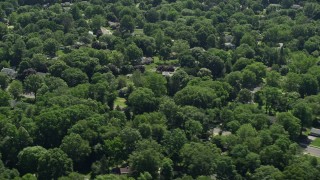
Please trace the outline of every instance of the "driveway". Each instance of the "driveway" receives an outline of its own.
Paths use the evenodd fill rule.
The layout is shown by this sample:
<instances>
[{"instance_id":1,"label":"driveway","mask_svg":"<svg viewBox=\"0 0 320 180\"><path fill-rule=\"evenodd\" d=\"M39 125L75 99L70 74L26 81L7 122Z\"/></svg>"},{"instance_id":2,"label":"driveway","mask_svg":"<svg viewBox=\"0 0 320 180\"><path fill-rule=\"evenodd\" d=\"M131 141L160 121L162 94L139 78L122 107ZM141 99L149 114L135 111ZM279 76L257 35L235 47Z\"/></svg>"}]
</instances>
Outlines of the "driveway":
<instances>
[{"instance_id":1,"label":"driveway","mask_svg":"<svg viewBox=\"0 0 320 180\"><path fill-rule=\"evenodd\" d=\"M320 149L319 148L311 147L313 146L308 146L305 148L305 152L308 154L312 155L313 156L320 157Z\"/></svg>"}]
</instances>

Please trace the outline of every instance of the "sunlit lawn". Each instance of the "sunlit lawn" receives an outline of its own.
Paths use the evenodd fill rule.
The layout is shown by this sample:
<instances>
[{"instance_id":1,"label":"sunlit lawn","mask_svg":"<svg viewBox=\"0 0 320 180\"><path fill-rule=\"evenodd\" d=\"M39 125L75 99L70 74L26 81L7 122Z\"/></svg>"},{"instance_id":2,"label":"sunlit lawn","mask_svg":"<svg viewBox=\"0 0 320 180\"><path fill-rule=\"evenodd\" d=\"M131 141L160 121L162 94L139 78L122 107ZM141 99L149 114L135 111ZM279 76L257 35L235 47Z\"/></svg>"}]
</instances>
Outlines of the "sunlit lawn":
<instances>
[{"instance_id":1,"label":"sunlit lawn","mask_svg":"<svg viewBox=\"0 0 320 180\"><path fill-rule=\"evenodd\" d=\"M114 107L120 106L118 107L123 108L127 107L126 103L126 99L124 98L117 97L117 98L114 103Z\"/></svg>"},{"instance_id":2,"label":"sunlit lawn","mask_svg":"<svg viewBox=\"0 0 320 180\"><path fill-rule=\"evenodd\" d=\"M316 139L312 141L311 145L314 146L315 146L319 148L320 148L320 138L316 138Z\"/></svg>"},{"instance_id":3,"label":"sunlit lawn","mask_svg":"<svg viewBox=\"0 0 320 180\"><path fill-rule=\"evenodd\" d=\"M143 35L144 34L143 29L135 29L134 32L135 35Z\"/></svg>"}]
</instances>

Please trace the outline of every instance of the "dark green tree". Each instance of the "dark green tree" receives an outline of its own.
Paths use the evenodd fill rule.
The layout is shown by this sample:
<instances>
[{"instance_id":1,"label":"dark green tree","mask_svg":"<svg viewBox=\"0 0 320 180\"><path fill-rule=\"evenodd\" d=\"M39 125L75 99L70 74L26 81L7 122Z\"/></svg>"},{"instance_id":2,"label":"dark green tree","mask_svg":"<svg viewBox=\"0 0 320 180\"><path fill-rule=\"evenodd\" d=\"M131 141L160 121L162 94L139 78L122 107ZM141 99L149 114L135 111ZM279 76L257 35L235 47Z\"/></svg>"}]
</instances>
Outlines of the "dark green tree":
<instances>
[{"instance_id":1,"label":"dark green tree","mask_svg":"<svg viewBox=\"0 0 320 180\"><path fill-rule=\"evenodd\" d=\"M301 128L301 124L300 120L292 115L292 114L288 112L284 112L282 113L278 113L276 117L276 122L283 126L283 127L289 134L291 139L297 139L300 134Z\"/></svg>"},{"instance_id":2,"label":"dark green tree","mask_svg":"<svg viewBox=\"0 0 320 180\"><path fill-rule=\"evenodd\" d=\"M88 82L88 77L84 72L77 68L68 68L62 72L61 77L63 80L67 82L68 86L74 87L75 86L79 84L85 83Z\"/></svg>"},{"instance_id":3,"label":"dark green tree","mask_svg":"<svg viewBox=\"0 0 320 180\"><path fill-rule=\"evenodd\" d=\"M120 22L120 30L123 32L128 32L132 33L134 31L135 25L134 20L131 16L127 15L123 16Z\"/></svg>"},{"instance_id":4,"label":"dark green tree","mask_svg":"<svg viewBox=\"0 0 320 180\"><path fill-rule=\"evenodd\" d=\"M0 88L4 90L5 89L6 89L9 83L9 77L5 74L1 72L0 73Z\"/></svg>"},{"instance_id":5,"label":"dark green tree","mask_svg":"<svg viewBox=\"0 0 320 180\"><path fill-rule=\"evenodd\" d=\"M138 48L136 44L130 44L126 49L125 51L127 59L131 62L132 65L136 65L139 64L143 55L143 53L142 51L139 47Z\"/></svg>"},{"instance_id":6,"label":"dark green tree","mask_svg":"<svg viewBox=\"0 0 320 180\"><path fill-rule=\"evenodd\" d=\"M57 51L59 47L59 42L58 44L57 40L50 38L45 41L44 42L43 49L46 54L51 56L55 56L56 52Z\"/></svg>"},{"instance_id":7,"label":"dark green tree","mask_svg":"<svg viewBox=\"0 0 320 180\"><path fill-rule=\"evenodd\" d=\"M59 177L69 174L73 170L72 161L70 158L68 158L67 154L62 151L62 150L58 148L53 148L55 149L50 149L43 154L39 159L38 164L38 178L41 179L56 179Z\"/></svg>"},{"instance_id":8,"label":"dark green tree","mask_svg":"<svg viewBox=\"0 0 320 180\"><path fill-rule=\"evenodd\" d=\"M29 146L31 147L27 147L20 151L18 155L18 165L19 169L22 174L29 173L37 173L37 169L39 162L40 157L41 157L45 154L47 150L44 148L40 146ZM29 165L32 164L32 166Z\"/></svg>"},{"instance_id":9,"label":"dark green tree","mask_svg":"<svg viewBox=\"0 0 320 180\"><path fill-rule=\"evenodd\" d=\"M143 113L144 112L151 112L155 110L157 106L158 102L158 101L155 96L155 95L150 89L146 88L138 88L132 92L129 96L128 101L129 105L133 108L134 113L139 114Z\"/></svg>"},{"instance_id":10,"label":"dark green tree","mask_svg":"<svg viewBox=\"0 0 320 180\"><path fill-rule=\"evenodd\" d=\"M43 82L43 77L41 75L33 74L34 75L29 75L24 81L24 87L26 92L31 93L31 92L34 93L35 98L37 98L37 93L39 89L40 89L43 84L44 80Z\"/></svg>"},{"instance_id":11,"label":"dark green tree","mask_svg":"<svg viewBox=\"0 0 320 180\"><path fill-rule=\"evenodd\" d=\"M129 158L129 162L130 166L133 170L136 175L146 172L150 173L153 179L157 178L159 175L158 171L161 166L161 163L163 156L159 151L158 146L160 147L160 145L155 143L156 142L147 142L143 141L144 145L142 147L138 147L142 144L138 145L137 150L132 153ZM154 144L150 147L147 147L152 144Z\"/></svg>"},{"instance_id":12,"label":"dark green tree","mask_svg":"<svg viewBox=\"0 0 320 180\"><path fill-rule=\"evenodd\" d=\"M284 178L283 176L284 176L282 172L278 169L273 166L267 165L266 166L262 166L256 169L254 173L252 174L251 178L252 180L269 179L280 180Z\"/></svg>"},{"instance_id":13,"label":"dark green tree","mask_svg":"<svg viewBox=\"0 0 320 180\"><path fill-rule=\"evenodd\" d=\"M8 92L14 97L12 98L19 100L20 97L23 92L23 86L21 82L17 80L14 80L10 85L9 90L8 88Z\"/></svg>"},{"instance_id":14,"label":"dark green tree","mask_svg":"<svg viewBox=\"0 0 320 180\"><path fill-rule=\"evenodd\" d=\"M215 162L217 158L219 155L220 150L212 144L208 143L202 144L204 143L198 143L192 142L184 145L180 152L180 154L184 168L185 171L192 176L195 177L202 175L210 175L216 172L216 166Z\"/></svg>"},{"instance_id":15,"label":"dark green tree","mask_svg":"<svg viewBox=\"0 0 320 180\"><path fill-rule=\"evenodd\" d=\"M71 133L71 134L64 137L61 144L60 148L76 163L78 163L85 159L87 157L88 157L91 151L91 149L87 140L82 139L80 135L78 134Z\"/></svg>"},{"instance_id":16,"label":"dark green tree","mask_svg":"<svg viewBox=\"0 0 320 180\"><path fill-rule=\"evenodd\" d=\"M161 179L168 180L173 179L174 172L173 171L173 163L171 159L167 158L166 157L163 161L162 166L160 171Z\"/></svg>"},{"instance_id":17,"label":"dark green tree","mask_svg":"<svg viewBox=\"0 0 320 180\"><path fill-rule=\"evenodd\" d=\"M145 87L146 87L152 90L155 95L155 96L159 97L167 94L167 90L166 85L167 83L165 78L161 75L154 73L148 73L145 79Z\"/></svg>"},{"instance_id":18,"label":"dark green tree","mask_svg":"<svg viewBox=\"0 0 320 180\"><path fill-rule=\"evenodd\" d=\"M313 121L312 114L312 110L307 103L299 102L301 103L297 103L293 108L292 114L299 119L300 119L301 125L300 136L302 133L303 127L310 127L312 124L312 119Z\"/></svg>"}]
</instances>

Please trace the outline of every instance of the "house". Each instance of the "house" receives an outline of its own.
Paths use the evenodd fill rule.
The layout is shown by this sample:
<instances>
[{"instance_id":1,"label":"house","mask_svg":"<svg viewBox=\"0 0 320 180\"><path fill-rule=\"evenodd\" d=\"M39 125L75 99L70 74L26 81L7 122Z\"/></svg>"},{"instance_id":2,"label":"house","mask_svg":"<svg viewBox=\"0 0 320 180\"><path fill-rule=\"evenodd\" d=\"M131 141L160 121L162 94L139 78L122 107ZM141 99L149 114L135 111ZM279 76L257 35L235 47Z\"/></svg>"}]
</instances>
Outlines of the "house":
<instances>
[{"instance_id":1,"label":"house","mask_svg":"<svg viewBox=\"0 0 320 180\"><path fill-rule=\"evenodd\" d=\"M62 5L60 6L65 7L69 7L73 4L70 2L65 2L60 4Z\"/></svg>"},{"instance_id":2,"label":"house","mask_svg":"<svg viewBox=\"0 0 320 180\"><path fill-rule=\"evenodd\" d=\"M73 46L72 44L72 48L78 49L82 46L85 46L85 43L81 42L77 41L79 42L76 42Z\"/></svg>"},{"instance_id":3,"label":"house","mask_svg":"<svg viewBox=\"0 0 320 180\"><path fill-rule=\"evenodd\" d=\"M103 35L112 35L113 33L108 29L104 27L101 27L100 29Z\"/></svg>"},{"instance_id":4,"label":"house","mask_svg":"<svg viewBox=\"0 0 320 180\"><path fill-rule=\"evenodd\" d=\"M221 136L227 136L233 134L229 131L222 131Z\"/></svg>"},{"instance_id":5,"label":"house","mask_svg":"<svg viewBox=\"0 0 320 180\"><path fill-rule=\"evenodd\" d=\"M290 7L293 9L298 9L296 10L300 9L303 9L303 7L297 4L294 4Z\"/></svg>"},{"instance_id":6,"label":"house","mask_svg":"<svg viewBox=\"0 0 320 180\"><path fill-rule=\"evenodd\" d=\"M279 48L282 48L284 44L285 43L277 43L279 44Z\"/></svg>"},{"instance_id":7,"label":"house","mask_svg":"<svg viewBox=\"0 0 320 180\"><path fill-rule=\"evenodd\" d=\"M169 77L173 76L173 73L172 72L164 71L162 73L163 76Z\"/></svg>"},{"instance_id":8,"label":"house","mask_svg":"<svg viewBox=\"0 0 320 180\"><path fill-rule=\"evenodd\" d=\"M221 135L222 136L227 136L233 134L229 131L225 131L218 127L214 128L213 128L208 131L209 135L212 136L210 135L215 136Z\"/></svg>"},{"instance_id":9,"label":"house","mask_svg":"<svg viewBox=\"0 0 320 180\"><path fill-rule=\"evenodd\" d=\"M281 8L281 5L279 4L270 4L269 7L272 7Z\"/></svg>"},{"instance_id":10,"label":"house","mask_svg":"<svg viewBox=\"0 0 320 180\"><path fill-rule=\"evenodd\" d=\"M40 76L45 77L47 75L49 75L49 73L37 72L36 74Z\"/></svg>"},{"instance_id":11,"label":"house","mask_svg":"<svg viewBox=\"0 0 320 180\"><path fill-rule=\"evenodd\" d=\"M165 72L163 71L171 72L175 72L175 68L176 69L174 66L170 65L166 66L168 65L159 65L156 69L157 72Z\"/></svg>"},{"instance_id":12,"label":"house","mask_svg":"<svg viewBox=\"0 0 320 180\"><path fill-rule=\"evenodd\" d=\"M231 35L225 35L225 37L224 38L226 43L231 43L233 41L234 37Z\"/></svg>"},{"instance_id":13,"label":"house","mask_svg":"<svg viewBox=\"0 0 320 180\"><path fill-rule=\"evenodd\" d=\"M235 45L231 43L224 43L225 48L228 49L235 49Z\"/></svg>"},{"instance_id":14,"label":"house","mask_svg":"<svg viewBox=\"0 0 320 180\"><path fill-rule=\"evenodd\" d=\"M120 174L122 175L126 175L131 173L131 169L128 165L127 167L122 168L118 168L120 169Z\"/></svg>"},{"instance_id":15,"label":"house","mask_svg":"<svg viewBox=\"0 0 320 180\"><path fill-rule=\"evenodd\" d=\"M148 65L152 63L153 63L153 58L151 57L142 57L141 60L141 64Z\"/></svg>"},{"instance_id":16,"label":"house","mask_svg":"<svg viewBox=\"0 0 320 180\"><path fill-rule=\"evenodd\" d=\"M315 128L311 128L310 133L311 136L320 137L320 129Z\"/></svg>"},{"instance_id":17,"label":"house","mask_svg":"<svg viewBox=\"0 0 320 180\"><path fill-rule=\"evenodd\" d=\"M47 3L43 5L43 8L47 9L50 5L51 4Z\"/></svg>"},{"instance_id":18,"label":"house","mask_svg":"<svg viewBox=\"0 0 320 180\"><path fill-rule=\"evenodd\" d=\"M2 68L1 72L7 75L11 78L15 78L17 76L17 72L13 69L9 68Z\"/></svg>"},{"instance_id":19,"label":"house","mask_svg":"<svg viewBox=\"0 0 320 180\"><path fill-rule=\"evenodd\" d=\"M110 27L114 30L119 28L120 27L120 23L116 22L108 21L108 23L109 27Z\"/></svg>"}]
</instances>

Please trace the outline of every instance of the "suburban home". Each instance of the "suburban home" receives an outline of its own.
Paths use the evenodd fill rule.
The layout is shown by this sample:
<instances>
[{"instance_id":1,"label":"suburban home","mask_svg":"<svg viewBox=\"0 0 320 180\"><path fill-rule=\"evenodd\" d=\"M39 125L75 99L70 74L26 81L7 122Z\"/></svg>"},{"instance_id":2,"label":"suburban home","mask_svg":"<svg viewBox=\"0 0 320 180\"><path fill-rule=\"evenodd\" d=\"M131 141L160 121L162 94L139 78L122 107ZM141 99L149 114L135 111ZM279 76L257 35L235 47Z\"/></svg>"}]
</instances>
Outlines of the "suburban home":
<instances>
[{"instance_id":1,"label":"suburban home","mask_svg":"<svg viewBox=\"0 0 320 180\"><path fill-rule=\"evenodd\" d=\"M127 167L122 168L118 168L120 169L120 174L122 175L126 175L131 173L131 169L128 165Z\"/></svg>"},{"instance_id":2,"label":"suburban home","mask_svg":"<svg viewBox=\"0 0 320 180\"><path fill-rule=\"evenodd\" d=\"M151 57L142 57L141 60L141 64L149 65L149 64L153 63L153 58Z\"/></svg>"},{"instance_id":3,"label":"suburban home","mask_svg":"<svg viewBox=\"0 0 320 180\"><path fill-rule=\"evenodd\" d=\"M173 76L173 72L164 71L163 70L162 75L166 77L169 77Z\"/></svg>"},{"instance_id":4,"label":"suburban home","mask_svg":"<svg viewBox=\"0 0 320 180\"><path fill-rule=\"evenodd\" d=\"M311 137L312 136L320 137L320 129L315 128L311 128L310 133Z\"/></svg>"},{"instance_id":5,"label":"suburban home","mask_svg":"<svg viewBox=\"0 0 320 180\"><path fill-rule=\"evenodd\" d=\"M231 43L233 41L234 37L231 35L225 35L225 37L224 38L226 43Z\"/></svg>"},{"instance_id":6,"label":"suburban home","mask_svg":"<svg viewBox=\"0 0 320 180\"><path fill-rule=\"evenodd\" d=\"M9 68L2 68L1 72L7 75L11 78L15 78L17 76L17 72L13 69Z\"/></svg>"},{"instance_id":7,"label":"suburban home","mask_svg":"<svg viewBox=\"0 0 320 180\"><path fill-rule=\"evenodd\" d=\"M290 7L293 9L303 9L303 7L297 4L294 4Z\"/></svg>"},{"instance_id":8,"label":"suburban home","mask_svg":"<svg viewBox=\"0 0 320 180\"><path fill-rule=\"evenodd\" d=\"M235 49L235 45L231 43L224 43L225 48L228 49Z\"/></svg>"},{"instance_id":9,"label":"suburban home","mask_svg":"<svg viewBox=\"0 0 320 180\"><path fill-rule=\"evenodd\" d=\"M108 21L108 23L109 27L110 27L114 30L119 28L120 27L120 23L116 22Z\"/></svg>"}]
</instances>

